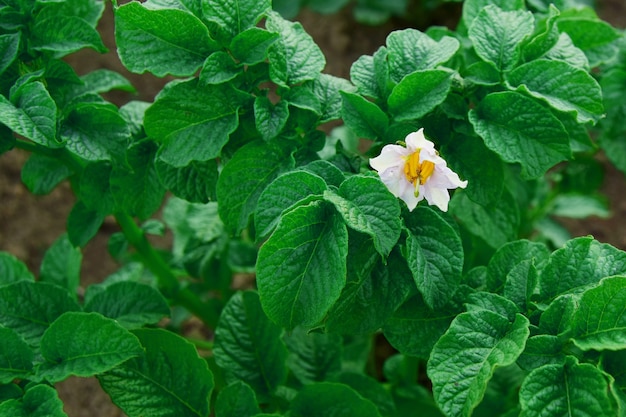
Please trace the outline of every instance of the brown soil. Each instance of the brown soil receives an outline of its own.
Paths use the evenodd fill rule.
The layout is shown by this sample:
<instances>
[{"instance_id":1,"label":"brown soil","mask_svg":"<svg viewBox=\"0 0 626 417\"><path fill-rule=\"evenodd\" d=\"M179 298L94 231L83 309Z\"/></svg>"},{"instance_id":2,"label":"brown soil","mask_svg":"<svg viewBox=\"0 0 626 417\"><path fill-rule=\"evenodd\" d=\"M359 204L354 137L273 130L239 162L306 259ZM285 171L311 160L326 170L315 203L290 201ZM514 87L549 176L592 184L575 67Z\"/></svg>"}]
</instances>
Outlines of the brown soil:
<instances>
[{"instance_id":1,"label":"brown soil","mask_svg":"<svg viewBox=\"0 0 626 417\"><path fill-rule=\"evenodd\" d=\"M10 252L25 262L32 271L38 271L44 251L65 231L65 222L75 200L68 183L64 183L47 196L34 196L25 189L20 179L20 169L28 156L25 152L14 150L0 156L0 250ZM384 45L386 36L391 30L408 26L410 22L395 20L378 27L368 27L355 24L349 10L333 16L321 16L304 10L298 18L324 51L327 59L326 72L348 79L350 66L360 55L373 53L379 46ZM114 52L113 23L110 2L99 26L105 43L111 52L101 55L91 51L84 51L70 57L69 61L81 75L98 68L110 68L128 77L138 90L138 97L123 92L109 96L110 100L120 105L132 98L151 101L165 82L149 75L130 74L122 66ZM610 243L626 251L626 223L622 220L626 214L626 184L622 173L607 165L607 173L603 190L610 199L613 216L608 219L591 218L584 221L568 222L568 226L574 235L591 234L601 241ZM109 398L100 388L95 378L71 378L57 385L58 392L65 404L65 410L70 417L120 417L125 415L111 403ZM108 258L106 246L109 236L118 229L113 219L107 219L99 234L85 249L82 270L82 285L98 282L116 269L115 263ZM601 16L616 26L626 28L626 4L621 0L606 0L598 2ZM420 22L419 28L434 24L453 26L459 5L449 4L435 14L434 21Z\"/></svg>"}]
</instances>

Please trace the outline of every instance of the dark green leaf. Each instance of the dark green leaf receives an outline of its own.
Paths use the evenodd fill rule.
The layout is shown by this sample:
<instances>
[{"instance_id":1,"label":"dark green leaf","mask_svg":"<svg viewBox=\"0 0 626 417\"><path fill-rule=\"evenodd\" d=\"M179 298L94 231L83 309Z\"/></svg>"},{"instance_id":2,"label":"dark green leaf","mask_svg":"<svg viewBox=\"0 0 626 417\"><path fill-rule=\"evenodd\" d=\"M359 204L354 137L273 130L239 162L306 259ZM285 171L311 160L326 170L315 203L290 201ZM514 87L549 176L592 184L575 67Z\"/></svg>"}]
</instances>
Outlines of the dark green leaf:
<instances>
[{"instance_id":1,"label":"dark green leaf","mask_svg":"<svg viewBox=\"0 0 626 417\"><path fill-rule=\"evenodd\" d=\"M40 154L32 154L22 168L21 175L22 180L31 193L38 195L44 195L49 193L62 181L71 175L72 171L59 159Z\"/></svg>"},{"instance_id":2,"label":"dark green leaf","mask_svg":"<svg viewBox=\"0 0 626 417\"><path fill-rule=\"evenodd\" d=\"M308 333L303 327L297 327L283 337L290 354L287 359L287 365L296 378L304 385L328 380L338 375L341 369L342 345L342 340L341 336L337 334L321 333Z\"/></svg>"},{"instance_id":3,"label":"dark green leaf","mask_svg":"<svg viewBox=\"0 0 626 417\"><path fill-rule=\"evenodd\" d=\"M392 397L389 391L378 381L371 377L360 373L350 372L342 372L336 380L338 382L347 385L353 389L364 398L373 402L377 407L381 415L386 416L394 415L395 411L395 405Z\"/></svg>"},{"instance_id":4,"label":"dark green leaf","mask_svg":"<svg viewBox=\"0 0 626 417\"><path fill-rule=\"evenodd\" d=\"M81 79L84 83L86 92L97 93L104 93L115 90L128 92L131 93L136 93L135 89L128 79L119 73L108 69L98 69L81 76Z\"/></svg>"},{"instance_id":5,"label":"dark green leaf","mask_svg":"<svg viewBox=\"0 0 626 417\"><path fill-rule=\"evenodd\" d=\"M388 116L375 104L356 94L342 91L343 105L341 113L343 119L347 126L358 136L371 139L378 139L383 138L389 124Z\"/></svg>"},{"instance_id":6,"label":"dark green leaf","mask_svg":"<svg viewBox=\"0 0 626 417\"><path fill-rule=\"evenodd\" d=\"M9 328L4 327L0 325L0 384L6 384L10 383L15 379L26 379L31 372L33 367L33 352L26 342L16 332Z\"/></svg>"},{"instance_id":7,"label":"dark green leaf","mask_svg":"<svg viewBox=\"0 0 626 417\"><path fill-rule=\"evenodd\" d=\"M35 279L33 274L29 271L27 266L20 260L10 253L0 251L0 286L24 280L29 281L34 281Z\"/></svg>"},{"instance_id":8,"label":"dark green leaf","mask_svg":"<svg viewBox=\"0 0 626 417\"><path fill-rule=\"evenodd\" d=\"M6 34L0 35L0 74L4 72L14 61L16 59L20 42L21 32L17 32L19 33Z\"/></svg>"},{"instance_id":9,"label":"dark green leaf","mask_svg":"<svg viewBox=\"0 0 626 417\"><path fill-rule=\"evenodd\" d=\"M568 34L575 46L581 49L587 57L589 64L592 68L608 61L615 56L618 50L618 46L616 42L620 35L611 25L597 18L590 18L582 15L578 16L562 16L557 20L559 30Z\"/></svg>"},{"instance_id":10,"label":"dark green leaf","mask_svg":"<svg viewBox=\"0 0 626 417\"><path fill-rule=\"evenodd\" d=\"M105 218L105 213L102 213L101 210L88 208L82 201L78 201L73 207L67 219L67 232L71 243L75 246L84 247L96 234L100 228Z\"/></svg>"},{"instance_id":11,"label":"dark green leaf","mask_svg":"<svg viewBox=\"0 0 626 417\"><path fill-rule=\"evenodd\" d=\"M487 289L492 292L501 292L506 285L513 286L516 279L522 277L509 276L515 268L524 262L528 261L538 267L543 267L546 263L550 254L544 243L532 242L524 239L503 244L492 257L488 264ZM523 277L519 283L523 286L524 281ZM517 272L523 272L523 269L530 267L527 264L522 270ZM513 289L509 286L509 290Z\"/></svg>"},{"instance_id":12,"label":"dark green leaf","mask_svg":"<svg viewBox=\"0 0 626 417\"><path fill-rule=\"evenodd\" d=\"M279 38L279 34L270 32L261 28L255 27L250 27L237 35L231 40L230 49L233 55L241 64L248 65L253 65L258 63L264 61L267 56L269 46Z\"/></svg>"},{"instance_id":13,"label":"dark green leaf","mask_svg":"<svg viewBox=\"0 0 626 417\"><path fill-rule=\"evenodd\" d=\"M402 121L419 119L431 111L445 100L449 92L451 85L452 72L445 70L425 70L414 72L404 77L392 90L388 100L389 111L395 120Z\"/></svg>"},{"instance_id":14,"label":"dark green leaf","mask_svg":"<svg viewBox=\"0 0 626 417\"><path fill-rule=\"evenodd\" d=\"M320 74L320 76L312 82L312 91L320 104L320 119L318 123L325 123L329 121L339 119L341 116L343 102L341 92L352 92L356 89L347 80L327 74Z\"/></svg>"},{"instance_id":15,"label":"dark green leaf","mask_svg":"<svg viewBox=\"0 0 626 417\"><path fill-rule=\"evenodd\" d=\"M289 110L287 101L281 100L275 104L270 101L270 99L264 96L257 96L254 102L254 111L256 127L264 140L268 141L278 136L283 129L289 117Z\"/></svg>"},{"instance_id":16,"label":"dark green leaf","mask_svg":"<svg viewBox=\"0 0 626 417\"><path fill-rule=\"evenodd\" d=\"M96 29L82 18L75 16L60 15L56 13L48 13L44 7L38 15L32 28L32 45L33 49L50 53L59 58L86 47L90 47L99 52L103 53L107 51Z\"/></svg>"},{"instance_id":17,"label":"dark green leaf","mask_svg":"<svg viewBox=\"0 0 626 417\"><path fill-rule=\"evenodd\" d=\"M260 413L260 411L254 391L245 383L241 381L236 381L222 389L219 393L215 406L215 413L216 417L233 417L254 416Z\"/></svg>"},{"instance_id":18,"label":"dark green leaf","mask_svg":"<svg viewBox=\"0 0 626 417\"><path fill-rule=\"evenodd\" d=\"M205 18L219 25L220 33L220 37L228 40L239 34L249 28L253 27L271 7L271 0L207 0L202 3L202 10Z\"/></svg>"},{"instance_id":19,"label":"dark green leaf","mask_svg":"<svg viewBox=\"0 0 626 417\"><path fill-rule=\"evenodd\" d=\"M218 171L216 160L200 161L191 161L186 167L175 167L162 160L157 156L155 163L155 167L159 178L164 187L175 195L190 202L201 203L205 203L211 200L215 200Z\"/></svg>"},{"instance_id":20,"label":"dark green leaf","mask_svg":"<svg viewBox=\"0 0 626 417\"><path fill-rule=\"evenodd\" d=\"M315 417L319 416L332 417L337 417L351 415L357 415L361 417L380 417L380 413L372 402L362 397L355 391L346 385L337 383L325 382L308 385L297 394L291 405L291 415L294 417Z\"/></svg>"},{"instance_id":21,"label":"dark green leaf","mask_svg":"<svg viewBox=\"0 0 626 417\"><path fill-rule=\"evenodd\" d=\"M317 324L340 295L346 281L346 256L348 251L347 230L341 218L327 203L314 202L308 205L298 207L283 216L275 231L260 249L257 264L257 282L264 309L270 319L291 330L298 325L311 326Z\"/></svg>"},{"instance_id":22,"label":"dark green leaf","mask_svg":"<svg viewBox=\"0 0 626 417\"><path fill-rule=\"evenodd\" d=\"M56 390L48 385L40 384L29 387L21 399L14 399L0 403L0 415L15 417L67 417L67 415L63 410L63 403L59 397Z\"/></svg>"},{"instance_id":23,"label":"dark green leaf","mask_svg":"<svg viewBox=\"0 0 626 417\"><path fill-rule=\"evenodd\" d=\"M62 234L46 252L41 265L39 277L40 281L49 282L60 286L67 289L69 293L76 297L80 279L80 272L82 260L82 255L81 251L73 246L69 240L67 234Z\"/></svg>"},{"instance_id":24,"label":"dark green leaf","mask_svg":"<svg viewBox=\"0 0 626 417\"><path fill-rule=\"evenodd\" d=\"M224 83L233 79L243 71L243 69L238 67L229 54L223 51L218 51L213 53L205 60L199 78L201 83L206 84L219 84Z\"/></svg>"}]
</instances>

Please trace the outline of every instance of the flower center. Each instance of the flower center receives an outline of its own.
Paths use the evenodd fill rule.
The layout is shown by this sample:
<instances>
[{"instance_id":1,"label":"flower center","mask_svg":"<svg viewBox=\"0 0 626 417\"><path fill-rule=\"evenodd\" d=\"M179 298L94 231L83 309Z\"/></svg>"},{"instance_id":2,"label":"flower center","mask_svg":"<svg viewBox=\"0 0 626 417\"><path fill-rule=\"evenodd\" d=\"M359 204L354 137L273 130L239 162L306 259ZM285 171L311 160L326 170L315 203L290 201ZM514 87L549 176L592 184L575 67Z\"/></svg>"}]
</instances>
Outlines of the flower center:
<instances>
[{"instance_id":1,"label":"flower center","mask_svg":"<svg viewBox=\"0 0 626 417\"><path fill-rule=\"evenodd\" d=\"M409 156L406 160L404 167L404 173L408 181L415 186L415 192L418 193L418 186L424 184L433 173L436 165L430 161L425 161L420 163L419 159L420 153L420 149Z\"/></svg>"}]
</instances>

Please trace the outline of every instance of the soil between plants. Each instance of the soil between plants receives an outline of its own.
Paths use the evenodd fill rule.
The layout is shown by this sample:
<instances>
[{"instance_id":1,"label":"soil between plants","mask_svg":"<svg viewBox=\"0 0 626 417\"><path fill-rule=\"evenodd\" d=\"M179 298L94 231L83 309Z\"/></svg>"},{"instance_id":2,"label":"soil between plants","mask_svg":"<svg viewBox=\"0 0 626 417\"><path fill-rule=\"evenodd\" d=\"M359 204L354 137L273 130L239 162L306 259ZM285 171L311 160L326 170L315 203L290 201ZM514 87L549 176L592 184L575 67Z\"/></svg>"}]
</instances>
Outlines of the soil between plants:
<instances>
[{"instance_id":1,"label":"soil between plants","mask_svg":"<svg viewBox=\"0 0 626 417\"><path fill-rule=\"evenodd\" d=\"M75 200L69 184L65 182L47 196L33 196L20 181L20 170L29 155L24 151L14 150L0 156L0 250L8 251L26 263L33 272L38 272L44 252L65 230L65 222ZM336 15L323 16L305 10L297 18L324 52L327 60L325 72L348 79L350 66L360 55L372 53L385 43L385 39L389 31L415 25L411 22L394 19L381 26L371 27L356 24L349 9ZM120 106L131 99L151 101L167 80L158 79L148 74L140 75L132 74L124 69L115 53L112 11L109 2L98 28L110 52L102 55L91 51L82 51L67 58L80 75L102 67L120 72L129 78L138 91L137 95L122 93L111 94L107 98ZM626 182L623 174L606 163L606 174L602 191L609 197L612 215L609 219L590 218L582 221L569 220L564 222L574 236L591 235L600 240L626 251ZM65 405L65 410L69 417L121 417L125 416L102 390L95 378L70 378L56 386ZM107 255L107 240L118 228L113 219L108 218L98 234L85 248L81 274L83 287L102 280L118 267ZM604 0L598 2L598 9L602 18L621 28L626 27L626 3L622 0ZM432 25L454 27L459 5L449 4L415 26L423 29Z\"/></svg>"}]
</instances>

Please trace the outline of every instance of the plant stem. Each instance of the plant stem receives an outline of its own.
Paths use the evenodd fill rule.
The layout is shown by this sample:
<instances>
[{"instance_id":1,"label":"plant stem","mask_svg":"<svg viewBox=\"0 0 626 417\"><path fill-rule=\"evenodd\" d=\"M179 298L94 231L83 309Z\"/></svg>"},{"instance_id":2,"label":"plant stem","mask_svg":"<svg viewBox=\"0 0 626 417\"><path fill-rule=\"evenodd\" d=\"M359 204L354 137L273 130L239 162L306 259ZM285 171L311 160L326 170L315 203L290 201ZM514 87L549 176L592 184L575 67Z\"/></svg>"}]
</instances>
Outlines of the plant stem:
<instances>
[{"instance_id":1,"label":"plant stem","mask_svg":"<svg viewBox=\"0 0 626 417\"><path fill-rule=\"evenodd\" d=\"M81 160L77 158L64 148L49 148L34 142L28 141L21 139L16 139L15 146L20 149L36 154L48 156L61 161L69 168L76 173L81 172L84 166Z\"/></svg>"},{"instance_id":2,"label":"plant stem","mask_svg":"<svg viewBox=\"0 0 626 417\"><path fill-rule=\"evenodd\" d=\"M166 297L170 298L174 303L184 307L203 321L203 323L211 328L215 328L217 324L218 315L215 309L211 306L205 303L193 292L188 288L182 287L177 278L164 260L154 249L147 239L144 232L135 222L131 216L126 213L118 212L115 217L123 232L129 242L136 250L138 255L143 262L157 278L160 289Z\"/></svg>"}]
</instances>

